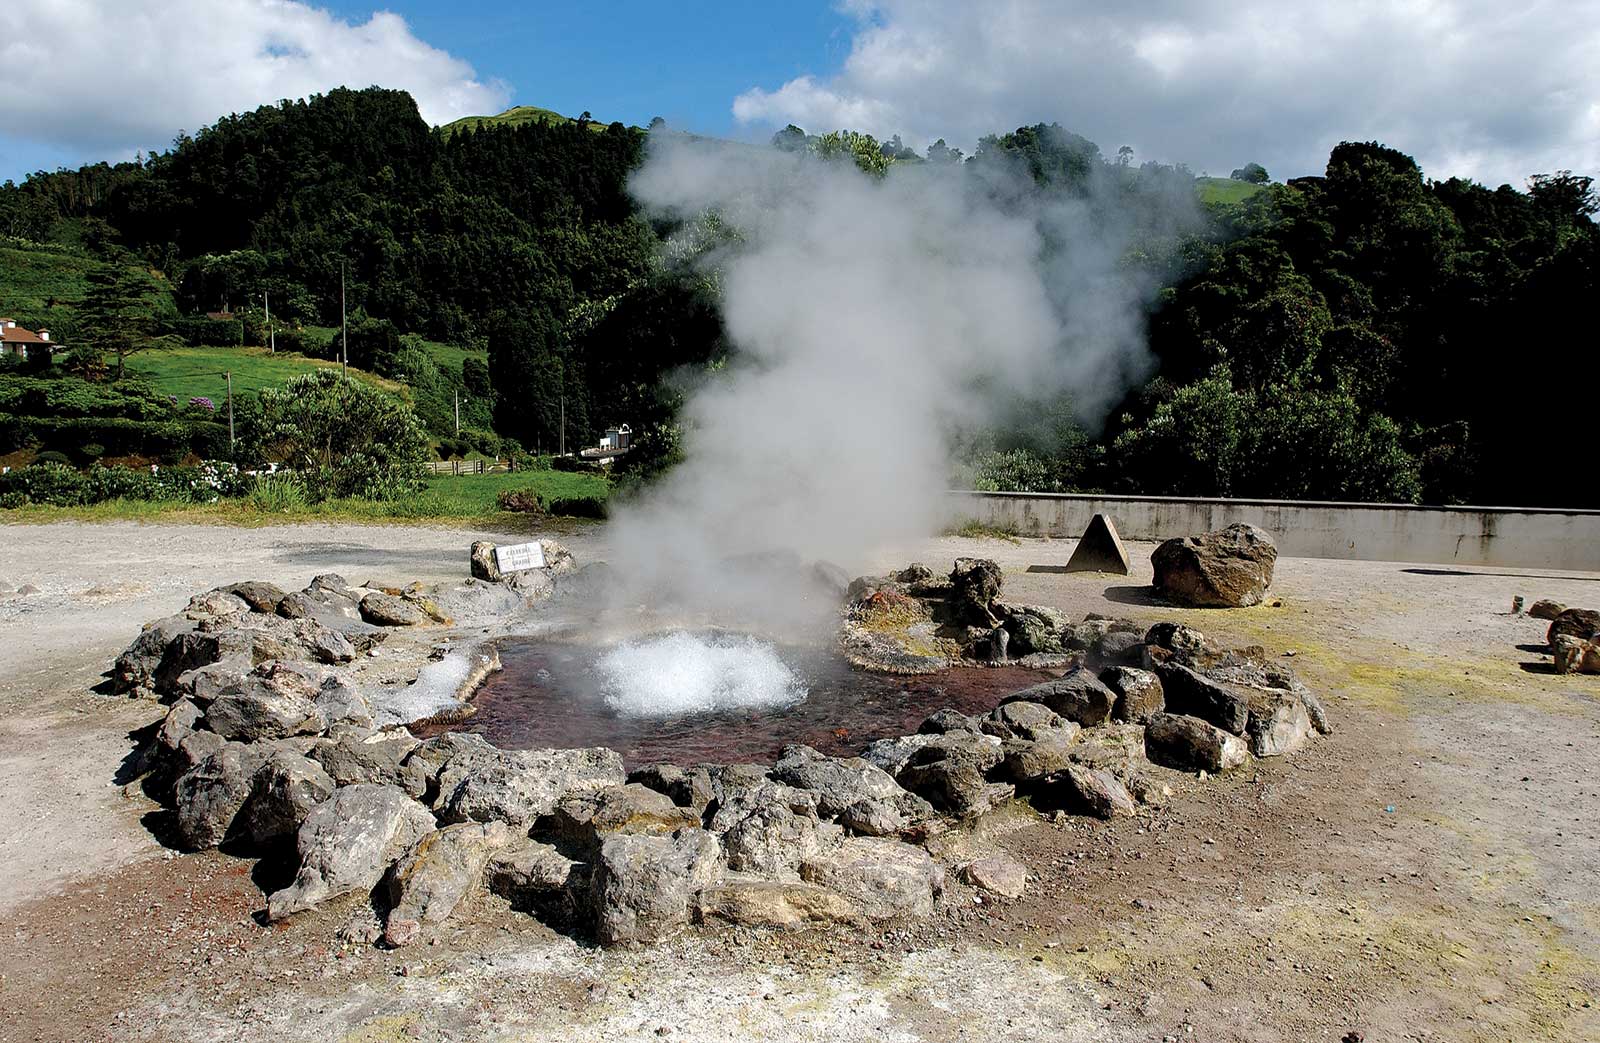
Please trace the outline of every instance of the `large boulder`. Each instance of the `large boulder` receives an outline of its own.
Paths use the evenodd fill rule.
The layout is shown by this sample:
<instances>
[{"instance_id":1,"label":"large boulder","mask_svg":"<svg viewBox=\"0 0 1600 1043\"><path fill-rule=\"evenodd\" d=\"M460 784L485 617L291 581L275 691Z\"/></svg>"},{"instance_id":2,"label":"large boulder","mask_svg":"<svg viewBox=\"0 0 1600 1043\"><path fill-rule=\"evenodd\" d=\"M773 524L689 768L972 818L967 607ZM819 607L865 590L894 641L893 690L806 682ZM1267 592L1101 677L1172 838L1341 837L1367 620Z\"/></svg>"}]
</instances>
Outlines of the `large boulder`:
<instances>
[{"instance_id":1,"label":"large boulder","mask_svg":"<svg viewBox=\"0 0 1600 1043\"><path fill-rule=\"evenodd\" d=\"M432 618L421 606L411 600L381 591L372 591L364 596L360 603L360 613L363 620L375 626L390 627L419 626L431 622Z\"/></svg>"},{"instance_id":2,"label":"large boulder","mask_svg":"<svg viewBox=\"0 0 1600 1043\"><path fill-rule=\"evenodd\" d=\"M1527 609L1527 615L1533 618L1554 621L1566 610L1566 606L1558 602L1548 599L1538 599Z\"/></svg>"},{"instance_id":3,"label":"large boulder","mask_svg":"<svg viewBox=\"0 0 1600 1043\"><path fill-rule=\"evenodd\" d=\"M1600 611L1575 608L1566 608L1557 615L1547 631L1547 640L1553 649L1558 637L1568 636L1587 641L1593 639L1600 631Z\"/></svg>"},{"instance_id":4,"label":"large boulder","mask_svg":"<svg viewBox=\"0 0 1600 1043\"><path fill-rule=\"evenodd\" d=\"M467 823L448 826L424 835L389 869L386 879L390 902L384 938L390 946L403 946L417 939L423 925L443 921L480 885L489 857L510 842L510 834L503 822Z\"/></svg>"},{"instance_id":5,"label":"large boulder","mask_svg":"<svg viewBox=\"0 0 1600 1043\"><path fill-rule=\"evenodd\" d=\"M951 585L950 606L957 620L968 625L992 628L999 622L993 611L993 605L1002 591L1003 579L1000 567L993 560L972 558L957 558L950 576Z\"/></svg>"},{"instance_id":6,"label":"large boulder","mask_svg":"<svg viewBox=\"0 0 1600 1043\"><path fill-rule=\"evenodd\" d=\"M1271 581L1277 554L1276 546L1268 532L1252 525L1237 523L1215 532L1169 540L1161 544L1152 555L1155 588L1167 598L1179 604L1197 607L1242 607L1260 603Z\"/></svg>"},{"instance_id":7,"label":"large boulder","mask_svg":"<svg viewBox=\"0 0 1600 1043\"><path fill-rule=\"evenodd\" d=\"M609 837L602 844L593 865L590 900L596 916L596 936L605 944L660 941L686 924L702 890L716 881L720 868L720 848L715 838L703 829L685 829L671 835L621 835Z\"/></svg>"},{"instance_id":8,"label":"large boulder","mask_svg":"<svg viewBox=\"0 0 1600 1043\"><path fill-rule=\"evenodd\" d=\"M819 814L826 816L836 816L847 828L872 835L886 835L931 817L932 809L925 800L908 792L889 773L861 758L830 758L803 744L785 747L782 756L771 771L771 777L790 786L816 793Z\"/></svg>"},{"instance_id":9,"label":"large boulder","mask_svg":"<svg viewBox=\"0 0 1600 1043\"><path fill-rule=\"evenodd\" d=\"M1305 701L1297 693L1268 691L1252 695L1250 702L1250 714L1246 729L1252 754L1258 757L1271 757L1295 752L1305 746L1311 739L1314 729L1312 720Z\"/></svg>"},{"instance_id":10,"label":"large boulder","mask_svg":"<svg viewBox=\"0 0 1600 1043\"><path fill-rule=\"evenodd\" d=\"M285 595L284 591L275 585L264 581L246 581L217 588L216 593L232 595L246 603L252 611L265 614L274 613Z\"/></svg>"},{"instance_id":11,"label":"large boulder","mask_svg":"<svg viewBox=\"0 0 1600 1043\"><path fill-rule=\"evenodd\" d=\"M1171 662L1157 665L1156 672L1162 685L1166 708L1173 713L1189 715L1209 722L1235 735L1244 735L1249 720L1251 691L1225 682L1215 680L1183 665Z\"/></svg>"},{"instance_id":12,"label":"large boulder","mask_svg":"<svg viewBox=\"0 0 1600 1043\"><path fill-rule=\"evenodd\" d=\"M1002 703L1029 702L1041 704L1060 716L1084 727L1092 727L1103 723L1110 717L1116 702L1116 695L1090 670L1079 667L1062 677L1026 688L1005 697Z\"/></svg>"},{"instance_id":13,"label":"large boulder","mask_svg":"<svg viewBox=\"0 0 1600 1043\"><path fill-rule=\"evenodd\" d=\"M1152 763L1187 772L1206 771L1215 774L1240 766L1248 760L1248 750L1243 740L1207 722L1194 717L1168 713L1159 713L1151 716L1145 728L1145 754Z\"/></svg>"},{"instance_id":14,"label":"large boulder","mask_svg":"<svg viewBox=\"0 0 1600 1043\"><path fill-rule=\"evenodd\" d=\"M720 837L728 866L733 870L757 874L769 878L796 878L799 866L806 860L818 857L837 846L843 837L843 829L838 825L822 822L817 818L814 796L806 791L770 782L752 790L746 791L717 810L708 828Z\"/></svg>"},{"instance_id":15,"label":"large boulder","mask_svg":"<svg viewBox=\"0 0 1600 1043\"><path fill-rule=\"evenodd\" d=\"M1035 803L1042 807L1055 807L1075 813L1105 819L1136 814L1136 806L1131 794L1114 773L1106 769L1070 764L1058 772L1040 781L1035 788Z\"/></svg>"},{"instance_id":16,"label":"large boulder","mask_svg":"<svg viewBox=\"0 0 1600 1043\"><path fill-rule=\"evenodd\" d=\"M993 776L1021 787L1061 770L1072 762L1080 727L1070 723L1067 727L1036 741L1010 740L1003 744L1003 758L993 772Z\"/></svg>"},{"instance_id":17,"label":"large boulder","mask_svg":"<svg viewBox=\"0 0 1600 1043\"><path fill-rule=\"evenodd\" d=\"M1580 639L1563 633L1555 638L1553 648L1555 668L1558 674L1581 673L1600 673L1600 641Z\"/></svg>"},{"instance_id":18,"label":"large boulder","mask_svg":"<svg viewBox=\"0 0 1600 1043\"><path fill-rule=\"evenodd\" d=\"M496 545L489 541L474 541L469 548L469 565L471 576L476 579L492 583L501 582L502 576L495 555Z\"/></svg>"},{"instance_id":19,"label":"large boulder","mask_svg":"<svg viewBox=\"0 0 1600 1043\"><path fill-rule=\"evenodd\" d=\"M524 828L555 810L557 803L568 795L624 784L626 774L619 753L602 748L497 751L486 757L453 758L439 773L438 794L433 806L444 823L499 820Z\"/></svg>"},{"instance_id":20,"label":"large boulder","mask_svg":"<svg viewBox=\"0 0 1600 1043\"><path fill-rule=\"evenodd\" d=\"M265 670L251 674L225 689L211 703L206 712L205 721L208 728L227 739L248 742L321 732L327 724L317 706L318 686L296 671L278 666L268 666Z\"/></svg>"},{"instance_id":21,"label":"large boulder","mask_svg":"<svg viewBox=\"0 0 1600 1043\"><path fill-rule=\"evenodd\" d=\"M177 780L174 792L178 836L184 847L191 850L213 847L237 838L242 832L241 811L252 794L255 773L273 751L267 746L224 741L219 736L210 741L222 743ZM215 734L207 732L196 732L193 737Z\"/></svg>"},{"instance_id":22,"label":"large boulder","mask_svg":"<svg viewBox=\"0 0 1600 1043\"><path fill-rule=\"evenodd\" d=\"M315 761L288 749L279 749L271 754L253 776L251 793L243 814L246 833L255 845L263 847L297 834L301 824L317 805L331 797L336 787L333 778Z\"/></svg>"},{"instance_id":23,"label":"large boulder","mask_svg":"<svg viewBox=\"0 0 1600 1043\"><path fill-rule=\"evenodd\" d=\"M994 709L979 725L984 732L1005 739L1018 739L1036 741L1065 732L1070 736L1075 736L1080 726L1067 720L1043 704L1022 700L1003 703Z\"/></svg>"},{"instance_id":24,"label":"large boulder","mask_svg":"<svg viewBox=\"0 0 1600 1043\"><path fill-rule=\"evenodd\" d=\"M669 797L636 782L568 793L559 800L546 828L576 852L589 853L595 850L606 836L622 834L670 834L681 828L700 826L700 815L689 808L677 806Z\"/></svg>"},{"instance_id":25,"label":"large boulder","mask_svg":"<svg viewBox=\"0 0 1600 1043\"><path fill-rule=\"evenodd\" d=\"M1153 672L1129 666L1115 666L1102 671L1099 678L1117 697L1110 716L1118 722L1143 723L1151 714L1165 710L1165 695L1160 677Z\"/></svg>"},{"instance_id":26,"label":"large boulder","mask_svg":"<svg viewBox=\"0 0 1600 1043\"><path fill-rule=\"evenodd\" d=\"M293 883L268 897L268 917L275 921L352 891L367 891L376 885L390 865L417 841L436 828L432 814L394 786L358 783L338 789L334 795L311 810L296 836L300 865Z\"/></svg>"},{"instance_id":27,"label":"large boulder","mask_svg":"<svg viewBox=\"0 0 1600 1043\"><path fill-rule=\"evenodd\" d=\"M711 770L703 765L686 769L670 763L658 763L643 766L629 773L627 781L645 786L667 796L676 806L694 809L698 813L703 813L717 795Z\"/></svg>"},{"instance_id":28,"label":"large boulder","mask_svg":"<svg viewBox=\"0 0 1600 1043\"><path fill-rule=\"evenodd\" d=\"M587 866L564 855L554 846L519 836L506 846L492 852L484 870L485 879L492 890L516 903L526 904L539 897L586 885Z\"/></svg>"},{"instance_id":29,"label":"large boulder","mask_svg":"<svg viewBox=\"0 0 1600 1043\"><path fill-rule=\"evenodd\" d=\"M1000 741L995 737L972 732L952 733L941 736L942 741L933 743L914 753L897 777L898 784L928 801L934 808L958 818L971 818L983 813L1013 795L1013 787L1003 783L990 783L986 776L1003 758Z\"/></svg>"},{"instance_id":30,"label":"large boulder","mask_svg":"<svg viewBox=\"0 0 1600 1043\"><path fill-rule=\"evenodd\" d=\"M931 915L936 895L943 891L944 872L922 848L888 838L856 837L843 842L837 850L802 864L801 875L804 880L845 896L869 919L919 918Z\"/></svg>"}]
</instances>

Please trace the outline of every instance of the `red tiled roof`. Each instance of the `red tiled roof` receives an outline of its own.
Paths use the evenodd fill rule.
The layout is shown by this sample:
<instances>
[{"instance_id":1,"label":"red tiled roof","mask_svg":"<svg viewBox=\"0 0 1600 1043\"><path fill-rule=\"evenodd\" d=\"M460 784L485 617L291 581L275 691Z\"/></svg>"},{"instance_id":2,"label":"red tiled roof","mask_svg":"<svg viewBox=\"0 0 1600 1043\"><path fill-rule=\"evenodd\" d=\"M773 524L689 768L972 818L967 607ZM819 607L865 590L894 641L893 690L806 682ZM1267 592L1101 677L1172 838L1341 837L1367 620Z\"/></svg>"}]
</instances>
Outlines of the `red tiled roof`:
<instances>
[{"instance_id":1,"label":"red tiled roof","mask_svg":"<svg viewBox=\"0 0 1600 1043\"><path fill-rule=\"evenodd\" d=\"M9 343L53 343L43 339L36 334L21 327L7 327L0 330L0 342Z\"/></svg>"}]
</instances>

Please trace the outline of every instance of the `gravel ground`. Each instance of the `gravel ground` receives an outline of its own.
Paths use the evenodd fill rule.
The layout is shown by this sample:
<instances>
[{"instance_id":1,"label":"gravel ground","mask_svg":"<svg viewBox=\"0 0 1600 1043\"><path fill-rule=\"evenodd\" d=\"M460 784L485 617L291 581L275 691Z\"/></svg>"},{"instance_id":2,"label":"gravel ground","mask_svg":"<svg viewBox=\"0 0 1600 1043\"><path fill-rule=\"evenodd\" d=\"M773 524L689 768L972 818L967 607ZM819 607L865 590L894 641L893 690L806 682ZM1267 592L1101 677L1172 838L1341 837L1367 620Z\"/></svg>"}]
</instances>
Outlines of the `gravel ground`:
<instances>
[{"instance_id":1,"label":"gravel ground","mask_svg":"<svg viewBox=\"0 0 1600 1043\"><path fill-rule=\"evenodd\" d=\"M145 823L157 808L116 783L130 732L158 716L157 708L88 691L145 620L179 609L192 592L247 577L299 586L317 572L398 581L459 576L471 531L330 525L248 529L200 526L60 524L0 527L0 588L34 584L38 593L0 599L0 952L0 1040L744 1040L1342 1040L1591 1040L1600 1038L1600 785L1592 772L1600 738L1600 677L1556 677L1539 651L1544 623L1508 614L1513 594L1600 606L1600 574L1282 559L1273 590L1279 607L1182 612L1149 599L1149 545L1132 546L1133 576L1059 575L1072 542L941 539L890 551L861 569L981 554L1002 562L1010 599L1154 620L1179 617L1222 639L1285 654L1327 701L1337 731L1302 754L1220 780L1181 779L1169 809L1133 821L1047 823L1020 811L990 817L962 844L1011 851L1038 875L1020 901L983 902L957 885L932 922L881 933L700 931L648 950L595 950L485 897L423 945L397 952L339 948L333 938L356 904L338 903L271 930L257 924L263 894L285 870L213 853L176 856L156 845ZM605 553L601 530L562 537L583 561Z\"/></svg>"}]
</instances>

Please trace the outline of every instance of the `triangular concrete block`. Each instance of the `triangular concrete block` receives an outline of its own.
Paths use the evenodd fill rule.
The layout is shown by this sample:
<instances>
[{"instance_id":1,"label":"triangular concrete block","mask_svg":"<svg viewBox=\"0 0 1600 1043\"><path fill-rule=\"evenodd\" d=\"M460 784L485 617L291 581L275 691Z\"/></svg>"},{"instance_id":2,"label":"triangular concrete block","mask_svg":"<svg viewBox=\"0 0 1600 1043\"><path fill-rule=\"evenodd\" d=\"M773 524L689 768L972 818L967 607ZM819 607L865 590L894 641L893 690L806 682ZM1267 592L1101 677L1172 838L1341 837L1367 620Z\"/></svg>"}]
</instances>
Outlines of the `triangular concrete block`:
<instances>
[{"instance_id":1,"label":"triangular concrete block","mask_svg":"<svg viewBox=\"0 0 1600 1043\"><path fill-rule=\"evenodd\" d=\"M1126 575L1129 571L1129 558L1112 521L1107 515L1098 513L1093 516L1079 541L1066 567L1066 572L1100 572Z\"/></svg>"}]
</instances>

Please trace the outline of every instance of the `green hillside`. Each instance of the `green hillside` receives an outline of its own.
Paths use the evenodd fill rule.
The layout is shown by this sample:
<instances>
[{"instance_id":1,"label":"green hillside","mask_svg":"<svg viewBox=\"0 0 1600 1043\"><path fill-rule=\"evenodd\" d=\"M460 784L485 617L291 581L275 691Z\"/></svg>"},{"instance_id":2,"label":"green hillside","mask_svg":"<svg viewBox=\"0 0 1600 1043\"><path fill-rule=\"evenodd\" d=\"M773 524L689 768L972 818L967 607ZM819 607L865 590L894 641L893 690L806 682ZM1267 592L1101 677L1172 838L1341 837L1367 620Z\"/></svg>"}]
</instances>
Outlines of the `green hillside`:
<instances>
[{"instance_id":1,"label":"green hillside","mask_svg":"<svg viewBox=\"0 0 1600 1043\"><path fill-rule=\"evenodd\" d=\"M319 368L337 367L336 363L287 352L270 353L263 348L215 347L184 347L146 351L131 357L128 362L128 372L146 380L162 393L175 396L183 403L194 397L208 397L220 407L227 394L226 371L232 371L234 396L253 394L268 386L281 386L291 379ZM411 392L404 385L352 368L350 373L360 379L409 401Z\"/></svg>"},{"instance_id":2,"label":"green hillside","mask_svg":"<svg viewBox=\"0 0 1600 1043\"><path fill-rule=\"evenodd\" d=\"M466 116L444 125L440 128L447 137L460 130L475 130L485 126L518 126L528 124L556 125L566 123L577 124L577 118L566 116L552 110L527 105L513 107L493 116ZM587 128L597 133L603 130L608 124L592 119Z\"/></svg>"},{"instance_id":3,"label":"green hillside","mask_svg":"<svg viewBox=\"0 0 1600 1043\"><path fill-rule=\"evenodd\" d=\"M36 329L42 325L58 330L67 328L76 304L85 295L87 274L95 265L96 261L75 252L43 246L0 246L0 315L13 318L25 327Z\"/></svg>"},{"instance_id":4,"label":"green hillside","mask_svg":"<svg viewBox=\"0 0 1600 1043\"><path fill-rule=\"evenodd\" d=\"M1196 191L1202 204L1236 204L1242 202L1262 190L1264 186L1230 178L1214 177L1199 177L1195 179Z\"/></svg>"}]
</instances>

